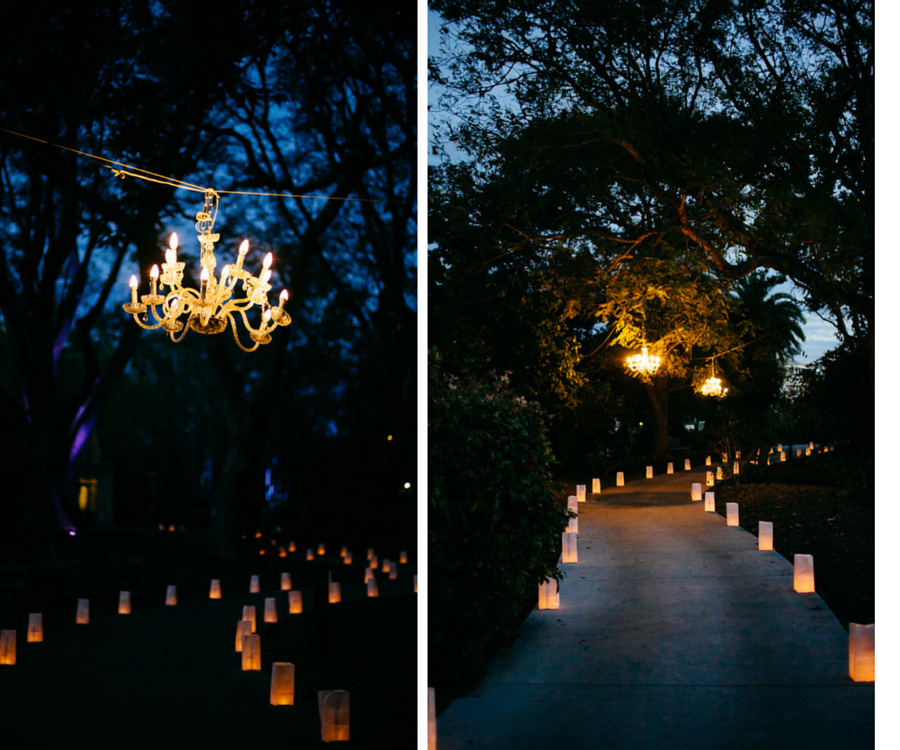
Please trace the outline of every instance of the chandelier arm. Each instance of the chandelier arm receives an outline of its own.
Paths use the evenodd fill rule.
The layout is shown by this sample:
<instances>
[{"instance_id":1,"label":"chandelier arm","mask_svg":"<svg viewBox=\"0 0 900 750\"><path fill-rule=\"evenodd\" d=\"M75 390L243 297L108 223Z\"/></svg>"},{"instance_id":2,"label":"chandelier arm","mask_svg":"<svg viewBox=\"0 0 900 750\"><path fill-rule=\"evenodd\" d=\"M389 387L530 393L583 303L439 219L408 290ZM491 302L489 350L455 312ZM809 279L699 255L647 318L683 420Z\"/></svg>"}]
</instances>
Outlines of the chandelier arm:
<instances>
[{"instance_id":1,"label":"chandelier arm","mask_svg":"<svg viewBox=\"0 0 900 750\"><path fill-rule=\"evenodd\" d=\"M155 325L148 325L141 322L136 312L133 316L136 323L142 328L146 330L156 330L162 326L162 322Z\"/></svg>"},{"instance_id":2,"label":"chandelier arm","mask_svg":"<svg viewBox=\"0 0 900 750\"><path fill-rule=\"evenodd\" d=\"M169 334L172 341L177 344L184 340L190 328L186 323L180 336L176 338L174 331Z\"/></svg>"},{"instance_id":3,"label":"chandelier arm","mask_svg":"<svg viewBox=\"0 0 900 750\"><path fill-rule=\"evenodd\" d=\"M230 321L234 339L237 346L242 350L249 353L255 351L259 346L258 342L254 343L253 348L248 348L243 345L238 336L236 324L232 315L228 315L228 320ZM245 325L246 323L246 317L244 316Z\"/></svg>"}]
</instances>

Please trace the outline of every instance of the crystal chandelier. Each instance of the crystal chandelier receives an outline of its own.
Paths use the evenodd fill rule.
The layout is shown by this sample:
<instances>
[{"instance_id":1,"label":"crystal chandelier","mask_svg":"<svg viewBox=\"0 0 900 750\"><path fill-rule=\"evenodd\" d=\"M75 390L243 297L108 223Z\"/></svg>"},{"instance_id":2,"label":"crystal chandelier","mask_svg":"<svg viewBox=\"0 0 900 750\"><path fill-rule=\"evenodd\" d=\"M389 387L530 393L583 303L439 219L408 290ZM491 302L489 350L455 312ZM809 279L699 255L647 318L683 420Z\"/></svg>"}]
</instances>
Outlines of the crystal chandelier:
<instances>
[{"instance_id":1,"label":"crystal chandelier","mask_svg":"<svg viewBox=\"0 0 900 750\"><path fill-rule=\"evenodd\" d=\"M150 269L150 294L141 295L139 303L137 298L138 278L131 276L131 303L123 305L125 312L131 314L140 327L148 330L163 329L175 343L181 342L190 328L201 334L218 334L230 324L236 344L242 351L250 352L271 341L271 333L276 327L289 325L292 319L283 308L289 293L282 289L277 308L269 305L267 294L272 287L269 283L273 258L271 251L264 257L262 271L255 277L242 267L250 245L246 239L241 243L235 263L224 267L218 280L213 275L217 264L213 247L220 235L212 233L218 207L218 194L209 188L204 193L204 209L196 214L196 227L201 248L200 290L182 287L184 262L177 262L177 235L172 233L161 272L156 264ZM235 319L238 315L253 342L248 348L240 340ZM259 327L252 327L246 313L257 305L262 309ZM246 296L235 300L233 293L239 281ZM169 288L168 293L159 293L158 284ZM148 309L157 323L149 323Z\"/></svg>"},{"instance_id":2,"label":"crystal chandelier","mask_svg":"<svg viewBox=\"0 0 900 750\"><path fill-rule=\"evenodd\" d=\"M631 356L626 359L626 365L633 375L654 375L658 370L661 364L661 358L656 355L648 355L648 346L641 346L641 355L635 355Z\"/></svg>"},{"instance_id":3,"label":"crystal chandelier","mask_svg":"<svg viewBox=\"0 0 900 750\"><path fill-rule=\"evenodd\" d=\"M715 376L715 364L713 359L712 369L710 376L702 385L700 389L701 395L719 398L723 397L728 393L728 388L723 388L721 379Z\"/></svg>"}]
</instances>

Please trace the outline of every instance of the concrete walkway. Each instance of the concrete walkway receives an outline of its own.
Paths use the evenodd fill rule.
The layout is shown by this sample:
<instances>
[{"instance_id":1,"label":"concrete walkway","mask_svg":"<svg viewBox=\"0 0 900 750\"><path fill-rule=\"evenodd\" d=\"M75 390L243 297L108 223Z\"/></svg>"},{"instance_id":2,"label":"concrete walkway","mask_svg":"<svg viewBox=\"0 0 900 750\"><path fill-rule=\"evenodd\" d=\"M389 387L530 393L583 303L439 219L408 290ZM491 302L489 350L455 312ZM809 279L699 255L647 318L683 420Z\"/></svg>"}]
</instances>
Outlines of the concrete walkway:
<instances>
[{"instance_id":1,"label":"concrete walkway","mask_svg":"<svg viewBox=\"0 0 900 750\"><path fill-rule=\"evenodd\" d=\"M854 683L848 676L848 635L818 595L793 592L793 566L775 551L759 552L756 537L739 528L727 527L724 517L703 511L703 502L690 502L690 483L705 480L705 467L608 489L579 505L578 563L565 565L558 610L534 610L523 625L517 643L496 657L484 682L469 696L456 700L437 719L439 750L672 749L805 748L849 750L874 747L874 684Z\"/></svg>"}]
</instances>

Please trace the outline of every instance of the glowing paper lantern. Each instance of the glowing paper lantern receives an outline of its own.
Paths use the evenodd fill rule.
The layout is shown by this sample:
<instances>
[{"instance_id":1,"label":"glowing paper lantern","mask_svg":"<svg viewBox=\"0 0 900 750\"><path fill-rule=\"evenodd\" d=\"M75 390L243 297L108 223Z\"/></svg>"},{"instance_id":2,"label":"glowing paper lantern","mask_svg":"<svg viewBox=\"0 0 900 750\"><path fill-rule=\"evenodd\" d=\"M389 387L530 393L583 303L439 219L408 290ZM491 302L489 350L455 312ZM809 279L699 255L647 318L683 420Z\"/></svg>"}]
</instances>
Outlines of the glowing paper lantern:
<instances>
[{"instance_id":1,"label":"glowing paper lantern","mask_svg":"<svg viewBox=\"0 0 900 750\"><path fill-rule=\"evenodd\" d=\"M759 521L759 528L758 536L759 546L758 544L759 550L773 550L773 538L774 534L773 529L773 522Z\"/></svg>"},{"instance_id":2,"label":"glowing paper lantern","mask_svg":"<svg viewBox=\"0 0 900 750\"><path fill-rule=\"evenodd\" d=\"M321 731L321 737L324 742L341 741L349 741L349 729L350 697L349 692L341 690L334 691L318 691L318 703Z\"/></svg>"},{"instance_id":3,"label":"glowing paper lantern","mask_svg":"<svg viewBox=\"0 0 900 750\"><path fill-rule=\"evenodd\" d=\"M370 561L373 557L375 553L374 554L374 549L370 548L367 551L367 560Z\"/></svg>"},{"instance_id":4,"label":"glowing paper lantern","mask_svg":"<svg viewBox=\"0 0 900 750\"><path fill-rule=\"evenodd\" d=\"M538 609L559 609L559 591L558 580L551 579L546 582L539 584L539 594Z\"/></svg>"},{"instance_id":5,"label":"glowing paper lantern","mask_svg":"<svg viewBox=\"0 0 900 750\"><path fill-rule=\"evenodd\" d=\"M315 555L314 554L313 550L310 548L311 549L307 549L306 558L309 561L314 560Z\"/></svg>"},{"instance_id":6,"label":"glowing paper lantern","mask_svg":"<svg viewBox=\"0 0 900 750\"><path fill-rule=\"evenodd\" d=\"M711 460L711 456L707 456L705 465L707 466L711 466L712 464Z\"/></svg>"},{"instance_id":7,"label":"glowing paper lantern","mask_svg":"<svg viewBox=\"0 0 900 750\"><path fill-rule=\"evenodd\" d=\"M414 592L417 593L417 575L418 574L414 575Z\"/></svg>"},{"instance_id":8,"label":"glowing paper lantern","mask_svg":"<svg viewBox=\"0 0 900 750\"><path fill-rule=\"evenodd\" d=\"M722 462L727 464L728 462L728 454L727 452L723 452L722 455Z\"/></svg>"},{"instance_id":9,"label":"glowing paper lantern","mask_svg":"<svg viewBox=\"0 0 900 750\"><path fill-rule=\"evenodd\" d=\"M346 556L348 551L347 547L343 546L341 549L340 555L342 558Z\"/></svg>"},{"instance_id":10,"label":"glowing paper lantern","mask_svg":"<svg viewBox=\"0 0 900 750\"><path fill-rule=\"evenodd\" d=\"M280 581L281 591L289 591L291 588L291 576L289 572L282 572L281 575Z\"/></svg>"},{"instance_id":11,"label":"glowing paper lantern","mask_svg":"<svg viewBox=\"0 0 900 750\"><path fill-rule=\"evenodd\" d=\"M576 496L578 502L586 502L586 485L576 485Z\"/></svg>"},{"instance_id":12,"label":"glowing paper lantern","mask_svg":"<svg viewBox=\"0 0 900 750\"><path fill-rule=\"evenodd\" d=\"M408 560L407 554L404 550L400 552L399 563L402 564L407 564Z\"/></svg>"},{"instance_id":13,"label":"glowing paper lantern","mask_svg":"<svg viewBox=\"0 0 900 750\"><path fill-rule=\"evenodd\" d=\"M389 568L389 580L397 580L397 567L395 562L391 562Z\"/></svg>"},{"instance_id":14,"label":"glowing paper lantern","mask_svg":"<svg viewBox=\"0 0 900 750\"><path fill-rule=\"evenodd\" d=\"M625 483L624 472L617 472L616 486L619 487L624 486Z\"/></svg>"},{"instance_id":15,"label":"glowing paper lantern","mask_svg":"<svg viewBox=\"0 0 900 750\"><path fill-rule=\"evenodd\" d=\"M276 601L274 597L267 597L265 601L264 618L264 622L269 623L274 623L278 622L277 615Z\"/></svg>"},{"instance_id":16,"label":"glowing paper lantern","mask_svg":"<svg viewBox=\"0 0 900 750\"><path fill-rule=\"evenodd\" d=\"M794 590L799 593L811 593L815 591L814 579L813 556L808 554L794 554Z\"/></svg>"},{"instance_id":17,"label":"glowing paper lantern","mask_svg":"<svg viewBox=\"0 0 900 750\"><path fill-rule=\"evenodd\" d=\"M244 635L242 639L242 671L256 671L261 670L261 655L260 636L257 634Z\"/></svg>"},{"instance_id":18,"label":"glowing paper lantern","mask_svg":"<svg viewBox=\"0 0 900 750\"><path fill-rule=\"evenodd\" d=\"M716 480L721 481L723 478L723 473L722 468L720 465L716 470Z\"/></svg>"},{"instance_id":19,"label":"glowing paper lantern","mask_svg":"<svg viewBox=\"0 0 900 750\"><path fill-rule=\"evenodd\" d=\"M242 651L243 636L248 636L252 634L252 623L248 620L242 620L237 623L235 646L235 651L239 653Z\"/></svg>"},{"instance_id":20,"label":"glowing paper lantern","mask_svg":"<svg viewBox=\"0 0 900 750\"><path fill-rule=\"evenodd\" d=\"M325 554L325 546L324 544L320 544L318 548L317 552L320 556Z\"/></svg>"},{"instance_id":21,"label":"glowing paper lantern","mask_svg":"<svg viewBox=\"0 0 900 750\"><path fill-rule=\"evenodd\" d=\"M344 564L348 565L352 564L352 553L348 552L344 557Z\"/></svg>"},{"instance_id":22,"label":"glowing paper lantern","mask_svg":"<svg viewBox=\"0 0 900 750\"><path fill-rule=\"evenodd\" d=\"M709 486L713 486L714 484L714 475L712 471L707 471L706 474L706 485Z\"/></svg>"},{"instance_id":23,"label":"glowing paper lantern","mask_svg":"<svg viewBox=\"0 0 900 750\"><path fill-rule=\"evenodd\" d=\"M287 552L285 548L282 546L280 547L279 548L279 557L283 558L287 556Z\"/></svg>"},{"instance_id":24,"label":"glowing paper lantern","mask_svg":"<svg viewBox=\"0 0 900 750\"><path fill-rule=\"evenodd\" d=\"M646 469L646 478L649 479L653 478L653 467L651 466L647 466Z\"/></svg>"},{"instance_id":25,"label":"glowing paper lantern","mask_svg":"<svg viewBox=\"0 0 900 750\"><path fill-rule=\"evenodd\" d=\"M16 665L16 630L0 630L0 665Z\"/></svg>"},{"instance_id":26,"label":"glowing paper lantern","mask_svg":"<svg viewBox=\"0 0 900 750\"><path fill-rule=\"evenodd\" d=\"M292 553L296 552L296 545L294 541L290 541L288 548L288 552Z\"/></svg>"},{"instance_id":27,"label":"glowing paper lantern","mask_svg":"<svg viewBox=\"0 0 900 750\"><path fill-rule=\"evenodd\" d=\"M811 450L810 448L806 448L805 455L808 456L806 457L811 456Z\"/></svg>"},{"instance_id":28,"label":"glowing paper lantern","mask_svg":"<svg viewBox=\"0 0 900 750\"><path fill-rule=\"evenodd\" d=\"M736 451L736 455L735 457L738 462L741 458L741 453L738 449L738 451Z\"/></svg>"},{"instance_id":29,"label":"glowing paper lantern","mask_svg":"<svg viewBox=\"0 0 900 750\"><path fill-rule=\"evenodd\" d=\"M221 587L219 579L212 579L210 584L209 597L211 599L221 599Z\"/></svg>"},{"instance_id":30,"label":"glowing paper lantern","mask_svg":"<svg viewBox=\"0 0 900 750\"><path fill-rule=\"evenodd\" d=\"M378 570L378 557L374 555L373 556L370 561L370 568L374 570Z\"/></svg>"},{"instance_id":31,"label":"glowing paper lantern","mask_svg":"<svg viewBox=\"0 0 900 750\"><path fill-rule=\"evenodd\" d=\"M779 453L783 452L783 447L781 443L780 443L778 444L777 445L777 450Z\"/></svg>"},{"instance_id":32,"label":"glowing paper lantern","mask_svg":"<svg viewBox=\"0 0 900 750\"><path fill-rule=\"evenodd\" d=\"M808 451L814 449L814 442L810 442L808 446ZM809 455L808 453L807 455Z\"/></svg>"},{"instance_id":33,"label":"glowing paper lantern","mask_svg":"<svg viewBox=\"0 0 900 750\"><path fill-rule=\"evenodd\" d=\"M374 579L374 571L370 568L366 568L365 570L364 583L368 584L369 581Z\"/></svg>"},{"instance_id":34,"label":"glowing paper lantern","mask_svg":"<svg viewBox=\"0 0 900 750\"><path fill-rule=\"evenodd\" d=\"M740 471L740 463L736 460L733 465L733 474L735 475L739 475Z\"/></svg>"},{"instance_id":35,"label":"glowing paper lantern","mask_svg":"<svg viewBox=\"0 0 900 750\"><path fill-rule=\"evenodd\" d=\"M118 606L118 614L131 614L131 600L129 591L120 591Z\"/></svg>"},{"instance_id":36,"label":"glowing paper lantern","mask_svg":"<svg viewBox=\"0 0 900 750\"><path fill-rule=\"evenodd\" d=\"M177 606L177 587L174 585L167 586L165 605L168 606Z\"/></svg>"},{"instance_id":37,"label":"glowing paper lantern","mask_svg":"<svg viewBox=\"0 0 900 750\"><path fill-rule=\"evenodd\" d=\"M685 459L684 465L684 469L685 471L689 471L691 470L691 466L690 459Z\"/></svg>"},{"instance_id":38,"label":"glowing paper lantern","mask_svg":"<svg viewBox=\"0 0 900 750\"><path fill-rule=\"evenodd\" d=\"M715 499L714 492L706 491L704 497L705 502L704 507L705 512L715 512Z\"/></svg>"},{"instance_id":39,"label":"glowing paper lantern","mask_svg":"<svg viewBox=\"0 0 900 750\"><path fill-rule=\"evenodd\" d=\"M601 494L601 484L599 478L592 478L592 494Z\"/></svg>"},{"instance_id":40,"label":"glowing paper lantern","mask_svg":"<svg viewBox=\"0 0 900 750\"><path fill-rule=\"evenodd\" d=\"M251 575L249 592L252 594L260 593L259 577L258 575Z\"/></svg>"},{"instance_id":41,"label":"glowing paper lantern","mask_svg":"<svg viewBox=\"0 0 900 750\"><path fill-rule=\"evenodd\" d=\"M89 599L78 599L77 603L76 620L76 624L89 624Z\"/></svg>"},{"instance_id":42,"label":"glowing paper lantern","mask_svg":"<svg viewBox=\"0 0 900 750\"><path fill-rule=\"evenodd\" d=\"M29 613L28 627L27 632L27 642L42 642L43 640L42 613Z\"/></svg>"},{"instance_id":43,"label":"glowing paper lantern","mask_svg":"<svg viewBox=\"0 0 900 750\"><path fill-rule=\"evenodd\" d=\"M785 452L781 451L780 454L780 461L782 462L786 461L786 457Z\"/></svg>"},{"instance_id":44,"label":"glowing paper lantern","mask_svg":"<svg viewBox=\"0 0 900 750\"><path fill-rule=\"evenodd\" d=\"M328 599L329 603L340 603L341 599L340 583L334 582L329 582L328 587Z\"/></svg>"},{"instance_id":45,"label":"glowing paper lantern","mask_svg":"<svg viewBox=\"0 0 900 750\"><path fill-rule=\"evenodd\" d=\"M573 517L570 517L567 525L566 532L573 533L578 533L578 519L577 515Z\"/></svg>"},{"instance_id":46,"label":"glowing paper lantern","mask_svg":"<svg viewBox=\"0 0 900 750\"><path fill-rule=\"evenodd\" d=\"M381 572L384 573L389 573L390 571L390 561L387 557L383 561Z\"/></svg>"},{"instance_id":47,"label":"glowing paper lantern","mask_svg":"<svg viewBox=\"0 0 900 750\"><path fill-rule=\"evenodd\" d=\"M302 613L302 591L290 591L288 595L289 597L289 614L298 614Z\"/></svg>"},{"instance_id":48,"label":"glowing paper lantern","mask_svg":"<svg viewBox=\"0 0 900 750\"><path fill-rule=\"evenodd\" d=\"M255 605L244 605L241 620L247 620L251 622L251 633L256 633L256 614Z\"/></svg>"},{"instance_id":49,"label":"glowing paper lantern","mask_svg":"<svg viewBox=\"0 0 900 750\"><path fill-rule=\"evenodd\" d=\"M855 682L875 682L875 637L874 624L865 625L853 623L849 623L849 675Z\"/></svg>"},{"instance_id":50,"label":"glowing paper lantern","mask_svg":"<svg viewBox=\"0 0 900 750\"><path fill-rule=\"evenodd\" d=\"M377 598L379 594L378 590L377 579L372 578L367 581L367 596L370 598Z\"/></svg>"},{"instance_id":51,"label":"glowing paper lantern","mask_svg":"<svg viewBox=\"0 0 900 750\"><path fill-rule=\"evenodd\" d=\"M437 746L436 735L436 720L435 697L434 688L428 688L428 729L427 750L436 750Z\"/></svg>"},{"instance_id":52,"label":"glowing paper lantern","mask_svg":"<svg viewBox=\"0 0 900 750\"><path fill-rule=\"evenodd\" d=\"M672 462L667 463L667 474L674 474L674 466Z\"/></svg>"},{"instance_id":53,"label":"glowing paper lantern","mask_svg":"<svg viewBox=\"0 0 900 750\"><path fill-rule=\"evenodd\" d=\"M738 503L728 502L726 505L726 526L739 526L739 508Z\"/></svg>"},{"instance_id":54,"label":"glowing paper lantern","mask_svg":"<svg viewBox=\"0 0 900 750\"><path fill-rule=\"evenodd\" d=\"M692 483L691 488L691 501L700 501L702 498L702 488L700 483Z\"/></svg>"},{"instance_id":55,"label":"glowing paper lantern","mask_svg":"<svg viewBox=\"0 0 900 750\"><path fill-rule=\"evenodd\" d=\"M796 456L797 458L801 457L801 449L797 448L799 449L796 449Z\"/></svg>"},{"instance_id":56,"label":"glowing paper lantern","mask_svg":"<svg viewBox=\"0 0 900 750\"><path fill-rule=\"evenodd\" d=\"M294 705L294 666L292 663L280 662L273 662L270 689L270 705Z\"/></svg>"},{"instance_id":57,"label":"glowing paper lantern","mask_svg":"<svg viewBox=\"0 0 900 750\"><path fill-rule=\"evenodd\" d=\"M562 532L562 554L561 563L577 563L577 534L568 532Z\"/></svg>"}]
</instances>

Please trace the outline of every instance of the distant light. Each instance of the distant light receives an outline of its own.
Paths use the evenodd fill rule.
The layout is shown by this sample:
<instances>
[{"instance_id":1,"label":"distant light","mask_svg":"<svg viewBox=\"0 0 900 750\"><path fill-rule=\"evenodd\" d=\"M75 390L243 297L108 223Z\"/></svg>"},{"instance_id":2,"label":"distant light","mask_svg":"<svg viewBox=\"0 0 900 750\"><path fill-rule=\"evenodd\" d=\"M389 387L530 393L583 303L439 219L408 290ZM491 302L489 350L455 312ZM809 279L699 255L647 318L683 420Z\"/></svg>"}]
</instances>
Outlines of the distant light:
<instances>
[{"instance_id":1,"label":"distant light","mask_svg":"<svg viewBox=\"0 0 900 750\"><path fill-rule=\"evenodd\" d=\"M70 536L74 536L76 535L76 531L75 530L71 530L68 532Z\"/></svg>"},{"instance_id":2,"label":"distant light","mask_svg":"<svg viewBox=\"0 0 900 750\"><path fill-rule=\"evenodd\" d=\"M409 489L411 486L412 485L408 482L404 484L404 488L407 489Z\"/></svg>"},{"instance_id":3,"label":"distant light","mask_svg":"<svg viewBox=\"0 0 900 750\"><path fill-rule=\"evenodd\" d=\"M387 438L388 441L391 441L392 439L392 435L388 435Z\"/></svg>"},{"instance_id":4,"label":"distant light","mask_svg":"<svg viewBox=\"0 0 900 750\"><path fill-rule=\"evenodd\" d=\"M643 426L643 422L639 422L639 426L643 427L641 426Z\"/></svg>"}]
</instances>

